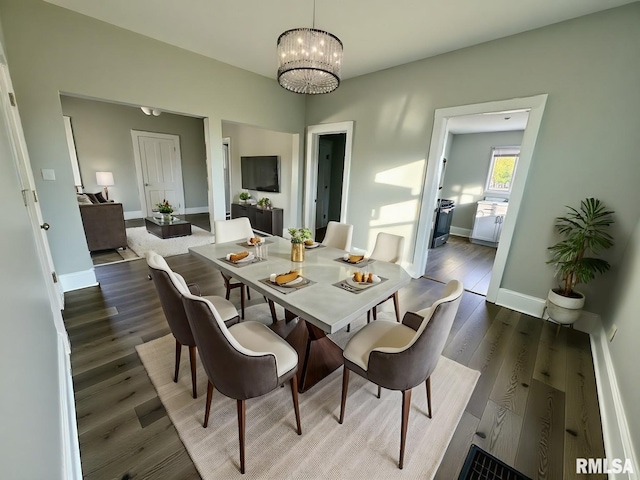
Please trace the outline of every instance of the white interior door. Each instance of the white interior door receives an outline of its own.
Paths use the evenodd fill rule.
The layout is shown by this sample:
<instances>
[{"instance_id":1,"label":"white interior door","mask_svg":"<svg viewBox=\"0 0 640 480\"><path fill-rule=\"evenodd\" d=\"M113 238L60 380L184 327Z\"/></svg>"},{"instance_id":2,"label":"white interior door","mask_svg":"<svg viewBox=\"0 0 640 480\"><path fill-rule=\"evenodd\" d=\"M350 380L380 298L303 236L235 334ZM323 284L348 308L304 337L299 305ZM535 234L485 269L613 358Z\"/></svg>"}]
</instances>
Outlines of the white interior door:
<instances>
[{"instance_id":1,"label":"white interior door","mask_svg":"<svg viewBox=\"0 0 640 480\"><path fill-rule=\"evenodd\" d=\"M146 132L132 131L134 147L143 214L147 216L157 209L156 205L166 200L173 206L174 212L179 213L185 213L185 208L179 137L175 135Z\"/></svg>"}]
</instances>

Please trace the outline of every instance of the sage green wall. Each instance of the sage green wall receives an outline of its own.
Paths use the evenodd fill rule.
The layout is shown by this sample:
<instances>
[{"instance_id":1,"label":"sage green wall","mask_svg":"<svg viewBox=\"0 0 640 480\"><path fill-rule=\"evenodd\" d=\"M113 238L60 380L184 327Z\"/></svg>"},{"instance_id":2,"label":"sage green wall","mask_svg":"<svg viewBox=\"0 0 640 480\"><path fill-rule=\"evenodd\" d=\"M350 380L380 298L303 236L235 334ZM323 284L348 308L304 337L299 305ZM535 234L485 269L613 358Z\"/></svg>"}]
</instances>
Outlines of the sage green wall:
<instances>
[{"instance_id":1,"label":"sage green wall","mask_svg":"<svg viewBox=\"0 0 640 480\"><path fill-rule=\"evenodd\" d=\"M277 132L245 125L223 122L222 131L223 137L230 137L231 188L232 202L238 202L238 195L242 191L241 170L241 156L263 156L276 155L280 157L280 193L253 191L248 191L255 200L265 197L269 198L273 206L283 209L283 228L298 225L291 211L291 193L293 161L292 156L292 134Z\"/></svg>"},{"instance_id":2,"label":"sage green wall","mask_svg":"<svg viewBox=\"0 0 640 480\"><path fill-rule=\"evenodd\" d=\"M640 454L640 385L637 381L637 366L640 362L640 352L638 348L638 338L640 338L640 322L638 322L638 312L640 312L640 298L638 294L640 290L640 222L637 223L634 233L627 244L618 267L612 273L616 279L613 285L613 292L610 312L602 317L606 332L614 323L618 328L618 332L609 346L620 394L624 408L631 438L635 447L636 457Z\"/></svg>"},{"instance_id":3,"label":"sage green wall","mask_svg":"<svg viewBox=\"0 0 640 480\"><path fill-rule=\"evenodd\" d=\"M640 129L640 2L345 81L335 93L309 98L307 102L307 125L354 120L355 126L350 193L347 221L354 224L354 245L372 244L371 230L402 225L412 246L421 190L411 178L424 174L424 163L429 147L435 109L547 93L548 98L502 283L503 288L542 298L553 284L553 269L544 263L548 258L546 247L557 240L552 226L554 217L564 213L564 204L578 205L582 197L597 196L616 211L617 222L611 231L619 245L626 243L640 216L640 162L638 158L638 133ZM583 289L588 295L586 309L597 312L610 291L611 276L604 275ZM614 264L620 261L621 249L616 247L606 255ZM496 75L501 67L508 67L510 75ZM400 214L380 216L386 209Z\"/></svg>"},{"instance_id":4,"label":"sage green wall","mask_svg":"<svg viewBox=\"0 0 640 480\"><path fill-rule=\"evenodd\" d=\"M6 48L44 217L52 225L49 236L54 261L59 275L92 269L75 197L72 176L63 125L60 92L133 105L145 105L176 113L184 113L208 118L206 137L212 162L213 202L216 218L225 218L221 141L221 119L262 126L275 130L302 134L304 127L305 97L284 91L275 81L137 34L38 0L0 0L0 14L6 42ZM39 173L41 168L53 168L56 173L56 181L43 181Z\"/></svg>"},{"instance_id":5,"label":"sage green wall","mask_svg":"<svg viewBox=\"0 0 640 480\"><path fill-rule=\"evenodd\" d=\"M72 125L77 154L84 187L87 192L101 191L102 187L97 186L95 171L113 171L115 185L109 188L110 199L123 203L124 212L141 212L141 207L136 172L131 130L178 135L180 139L185 204L187 208L207 207L207 181L204 127L202 119L180 115L164 113L157 117L145 115L140 108L61 95L61 101L63 114L70 117Z\"/></svg>"},{"instance_id":6,"label":"sage green wall","mask_svg":"<svg viewBox=\"0 0 640 480\"><path fill-rule=\"evenodd\" d=\"M503 146L521 146L523 131L502 132L463 134L453 135L450 151L447 160L443 187L439 196L443 198L455 200L456 206L452 221L452 226L472 230L478 201L485 198L484 190L491 161L491 148Z\"/></svg>"}]
</instances>

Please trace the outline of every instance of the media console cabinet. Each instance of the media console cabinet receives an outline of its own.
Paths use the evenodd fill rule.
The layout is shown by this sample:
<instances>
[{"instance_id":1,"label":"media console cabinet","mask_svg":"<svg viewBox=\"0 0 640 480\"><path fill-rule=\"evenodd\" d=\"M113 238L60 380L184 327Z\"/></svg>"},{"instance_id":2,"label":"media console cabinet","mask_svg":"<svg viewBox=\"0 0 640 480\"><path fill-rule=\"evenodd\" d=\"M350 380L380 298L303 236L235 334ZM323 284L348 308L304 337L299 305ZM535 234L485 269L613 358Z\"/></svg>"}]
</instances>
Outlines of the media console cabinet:
<instances>
[{"instance_id":1,"label":"media console cabinet","mask_svg":"<svg viewBox=\"0 0 640 480\"><path fill-rule=\"evenodd\" d=\"M282 236L283 228L283 209L279 208L273 208L267 209L259 208L255 205L233 203L231 206L231 218L248 217L251 223L253 229L272 235Z\"/></svg>"}]
</instances>

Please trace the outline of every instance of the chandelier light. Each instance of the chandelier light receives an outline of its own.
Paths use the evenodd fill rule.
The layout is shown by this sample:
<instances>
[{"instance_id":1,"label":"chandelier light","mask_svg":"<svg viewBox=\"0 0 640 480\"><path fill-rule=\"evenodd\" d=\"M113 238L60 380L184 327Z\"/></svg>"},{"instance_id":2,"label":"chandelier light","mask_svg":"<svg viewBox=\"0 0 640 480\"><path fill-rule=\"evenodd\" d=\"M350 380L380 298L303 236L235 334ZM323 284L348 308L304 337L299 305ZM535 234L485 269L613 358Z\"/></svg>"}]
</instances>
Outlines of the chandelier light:
<instances>
[{"instance_id":1,"label":"chandelier light","mask_svg":"<svg viewBox=\"0 0 640 480\"><path fill-rule=\"evenodd\" d=\"M293 92L303 94L322 94L334 91L340 84L343 44L335 35L315 28L297 28L286 31L279 36L277 43L277 50L279 65L277 75L279 84L284 88ZM315 27L315 1L314 4L314 14L313 27Z\"/></svg>"}]
</instances>

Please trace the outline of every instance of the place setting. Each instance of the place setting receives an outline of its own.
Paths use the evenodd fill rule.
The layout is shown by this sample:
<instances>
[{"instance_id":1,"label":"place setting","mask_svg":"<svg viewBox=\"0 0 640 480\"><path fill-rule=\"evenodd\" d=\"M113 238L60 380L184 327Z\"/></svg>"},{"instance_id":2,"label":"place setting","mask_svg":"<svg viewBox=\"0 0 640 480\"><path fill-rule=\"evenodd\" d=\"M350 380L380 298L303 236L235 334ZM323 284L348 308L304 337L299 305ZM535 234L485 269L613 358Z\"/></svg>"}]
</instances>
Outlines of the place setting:
<instances>
[{"instance_id":1,"label":"place setting","mask_svg":"<svg viewBox=\"0 0 640 480\"><path fill-rule=\"evenodd\" d=\"M345 279L333 284L335 286L352 293L358 294L366 290L387 280L386 278L377 275L371 272L356 271L352 275Z\"/></svg>"},{"instance_id":2,"label":"place setting","mask_svg":"<svg viewBox=\"0 0 640 480\"><path fill-rule=\"evenodd\" d=\"M321 243L310 239L306 239L304 243L304 248L308 250L311 249L319 248L323 248L326 246Z\"/></svg>"},{"instance_id":3,"label":"place setting","mask_svg":"<svg viewBox=\"0 0 640 480\"><path fill-rule=\"evenodd\" d=\"M364 267L372 264L376 260L367 257L363 254L356 254L348 253L340 257L333 260L337 262L344 263L360 267Z\"/></svg>"},{"instance_id":4,"label":"place setting","mask_svg":"<svg viewBox=\"0 0 640 480\"><path fill-rule=\"evenodd\" d=\"M244 267L249 265L267 260L266 256L261 252L257 251L254 253L247 251L241 251L243 252L233 253L227 254L226 256L218 259L228 264L238 268Z\"/></svg>"},{"instance_id":5,"label":"place setting","mask_svg":"<svg viewBox=\"0 0 640 480\"><path fill-rule=\"evenodd\" d=\"M269 278L260 279L260 282L264 283L277 291L285 295L317 283L299 274L295 269L288 272L277 274L271 274Z\"/></svg>"},{"instance_id":6,"label":"place setting","mask_svg":"<svg viewBox=\"0 0 640 480\"><path fill-rule=\"evenodd\" d=\"M238 242L237 245L244 247L255 247L264 245L273 244L273 241L261 237L255 236L257 237L251 237L242 242Z\"/></svg>"}]
</instances>

